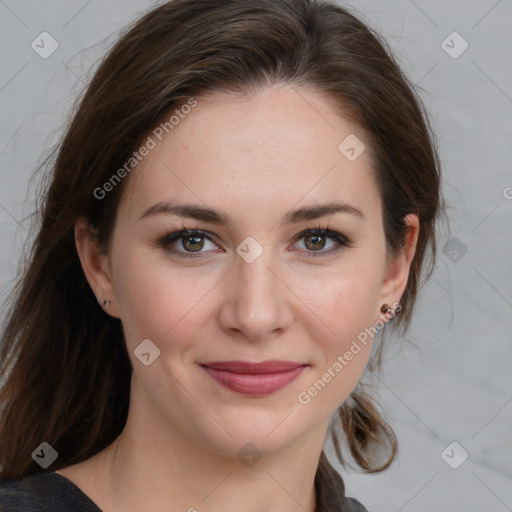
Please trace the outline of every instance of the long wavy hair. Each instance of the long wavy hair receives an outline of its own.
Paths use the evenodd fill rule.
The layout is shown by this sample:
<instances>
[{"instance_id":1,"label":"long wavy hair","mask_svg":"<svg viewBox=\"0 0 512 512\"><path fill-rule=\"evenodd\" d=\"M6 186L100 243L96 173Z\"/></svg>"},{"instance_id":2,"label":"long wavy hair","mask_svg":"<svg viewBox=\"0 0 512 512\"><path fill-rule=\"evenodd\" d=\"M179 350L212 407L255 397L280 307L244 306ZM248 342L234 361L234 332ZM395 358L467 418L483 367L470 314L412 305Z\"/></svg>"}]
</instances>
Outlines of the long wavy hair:
<instances>
[{"instance_id":1,"label":"long wavy hair","mask_svg":"<svg viewBox=\"0 0 512 512\"><path fill-rule=\"evenodd\" d=\"M428 279L434 267L436 248L436 219L443 205L440 190L440 165L434 137L421 97L399 67L386 42L353 13L332 2L305 0L173 0L153 8L124 30L96 70L72 110L63 137L40 167L48 171L36 210L38 225L18 281L5 303L7 312L2 332L0 354L0 477L7 481L42 471L30 454L44 440L59 452L52 471L83 461L110 445L125 427L130 397L131 366L120 320L104 313L86 280L75 248L74 227L78 218L85 217L94 228L99 244L107 250L120 199L129 177L121 181L101 200L96 193L130 158L163 117L193 98L212 91L243 93L279 83L312 89L331 99L336 109L359 127L371 144L372 168L382 199L386 246L391 256L404 247L405 215L415 213L420 221L419 237L406 288L401 300L401 311L387 327L407 332L422 274ZM336 421L331 433L340 463L345 464L349 453L364 472L382 471L394 460L398 440L372 396L359 386L333 416ZM373 454L384 451L387 456L376 459ZM341 443L348 445L348 452L342 454Z\"/></svg>"}]
</instances>

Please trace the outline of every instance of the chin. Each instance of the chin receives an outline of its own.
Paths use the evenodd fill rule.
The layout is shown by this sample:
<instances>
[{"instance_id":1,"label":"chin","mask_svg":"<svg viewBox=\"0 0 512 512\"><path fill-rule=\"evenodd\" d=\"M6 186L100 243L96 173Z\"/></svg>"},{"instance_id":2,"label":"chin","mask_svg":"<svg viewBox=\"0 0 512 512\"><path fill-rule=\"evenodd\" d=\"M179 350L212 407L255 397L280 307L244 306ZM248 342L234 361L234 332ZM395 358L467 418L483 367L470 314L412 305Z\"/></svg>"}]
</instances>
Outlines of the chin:
<instances>
[{"instance_id":1,"label":"chin","mask_svg":"<svg viewBox=\"0 0 512 512\"><path fill-rule=\"evenodd\" d=\"M279 452L306 435L305 422L296 417L292 421L293 413L287 418L291 408L283 408L283 412L278 417L273 413L255 411L235 415L229 418L225 416L215 416L220 423L219 428L209 428L202 437L202 444L208 444L207 448L219 455L240 458L246 451L269 454Z\"/></svg>"}]
</instances>

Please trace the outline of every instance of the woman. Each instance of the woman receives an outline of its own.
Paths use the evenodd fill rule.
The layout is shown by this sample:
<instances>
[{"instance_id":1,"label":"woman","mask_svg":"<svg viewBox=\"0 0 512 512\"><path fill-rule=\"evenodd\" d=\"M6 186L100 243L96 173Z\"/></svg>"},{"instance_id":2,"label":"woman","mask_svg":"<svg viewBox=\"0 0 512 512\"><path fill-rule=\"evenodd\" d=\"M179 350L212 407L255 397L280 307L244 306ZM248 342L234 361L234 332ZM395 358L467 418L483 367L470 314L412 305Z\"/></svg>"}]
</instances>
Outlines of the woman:
<instances>
[{"instance_id":1,"label":"woman","mask_svg":"<svg viewBox=\"0 0 512 512\"><path fill-rule=\"evenodd\" d=\"M379 366L384 331L387 322L405 331L410 321L429 246L435 256L435 221L441 209L439 161L421 101L378 36L346 10L332 3L306 0L172 0L153 9L126 31L106 56L83 95L55 155L41 213L41 224L26 273L20 279L4 330L1 349L0 504L3 510L102 510L106 512L146 510L345 511L366 509L360 502L346 497L343 481L322 452L327 433L331 433L341 463L351 458L366 472L384 471L392 462L397 446L395 435L360 382L363 372Z\"/></svg>"}]
</instances>

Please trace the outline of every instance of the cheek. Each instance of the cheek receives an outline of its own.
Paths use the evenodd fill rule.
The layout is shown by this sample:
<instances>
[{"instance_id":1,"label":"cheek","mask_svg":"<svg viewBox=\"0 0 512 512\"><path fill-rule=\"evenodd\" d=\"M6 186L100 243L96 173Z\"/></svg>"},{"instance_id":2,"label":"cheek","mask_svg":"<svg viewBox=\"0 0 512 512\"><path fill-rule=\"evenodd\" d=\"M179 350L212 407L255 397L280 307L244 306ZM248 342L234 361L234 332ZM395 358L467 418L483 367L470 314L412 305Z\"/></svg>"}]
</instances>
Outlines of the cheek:
<instances>
[{"instance_id":1,"label":"cheek","mask_svg":"<svg viewBox=\"0 0 512 512\"><path fill-rule=\"evenodd\" d=\"M379 289L376 269L347 263L335 272L325 273L317 272L305 274L296 277L293 286L304 305L304 309L312 311L315 315L316 323L329 340L329 344L346 342L348 338L354 337L366 327L373 326L377 319L375 310Z\"/></svg>"},{"instance_id":2,"label":"cheek","mask_svg":"<svg viewBox=\"0 0 512 512\"><path fill-rule=\"evenodd\" d=\"M305 303L312 306L318 319L309 323L308 336L315 341L317 357L315 361L316 366L310 378L297 396L297 401L306 407L305 410L316 416L325 417L342 404L359 382L370 358L373 341L371 330L376 320L374 310L375 296L373 288L361 284L364 279L343 279L338 276L323 288L323 293L311 293L303 298Z\"/></svg>"},{"instance_id":3,"label":"cheek","mask_svg":"<svg viewBox=\"0 0 512 512\"><path fill-rule=\"evenodd\" d=\"M317 371L311 383L316 387L310 391L318 393L324 385L329 388L322 394L329 408L344 400L357 384L366 367L371 352L375 322L379 319L374 309L378 298L378 272L371 268L364 269L348 264L343 269L329 275L319 276L312 280L305 276L296 284L301 301L306 305L303 310L309 319L302 324L308 332L308 337L314 341L317 348Z\"/></svg>"},{"instance_id":4,"label":"cheek","mask_svg":"<svg viewBox=\"0 0 512 512\"><path fill-rule=\"evenodd\" d=\"M205 272L199 281L197 277L197 270L173 267L163 257L152 258L144 251L120 251L121 257L117 266L116 285L115 292L128 348L133 350L143 339L149 338L160 348L167 352L183 350L184 345L192 344L191 338L197 335L200 328L199 321L206 314L204 307L208 302L208 290L214 286L219 278Z\"/></svg>"}]
</instances>

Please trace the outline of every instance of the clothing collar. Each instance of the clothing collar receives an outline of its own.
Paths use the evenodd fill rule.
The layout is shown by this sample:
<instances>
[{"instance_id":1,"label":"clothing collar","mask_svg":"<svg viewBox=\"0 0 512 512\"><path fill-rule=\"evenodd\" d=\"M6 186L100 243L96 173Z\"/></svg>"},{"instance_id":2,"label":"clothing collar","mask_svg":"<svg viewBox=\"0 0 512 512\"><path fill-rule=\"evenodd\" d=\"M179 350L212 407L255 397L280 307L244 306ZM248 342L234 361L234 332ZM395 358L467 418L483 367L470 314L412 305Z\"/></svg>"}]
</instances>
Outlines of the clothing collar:
<instances>
[{"instance_id":1,"label":"clothing collar","mask_svg":"<svg viewBox=\"0 0 512 512\"><path fill-rule=\"evenodd\" d=\"M316 503L316 512L368 512L363 505L356 500L346 497L344 481L337 471L333 468L323 450L319 460L318 468L315 477Z\"/></svg>"}]
</instances>

